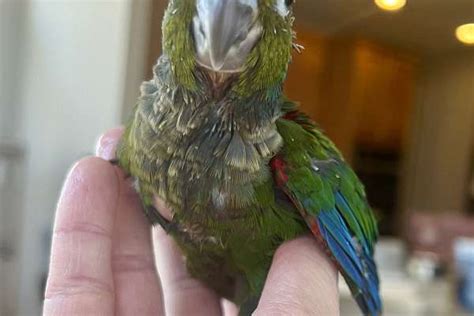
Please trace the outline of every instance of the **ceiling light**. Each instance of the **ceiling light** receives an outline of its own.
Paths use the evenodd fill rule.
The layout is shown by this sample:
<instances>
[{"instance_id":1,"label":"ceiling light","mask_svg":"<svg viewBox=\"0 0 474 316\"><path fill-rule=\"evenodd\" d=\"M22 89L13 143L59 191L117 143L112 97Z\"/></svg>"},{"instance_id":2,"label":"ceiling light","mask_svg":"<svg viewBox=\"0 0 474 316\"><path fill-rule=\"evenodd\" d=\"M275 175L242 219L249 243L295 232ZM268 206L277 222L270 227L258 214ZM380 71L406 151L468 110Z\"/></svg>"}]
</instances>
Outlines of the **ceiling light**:
<instances>
[{"instance_id":1,"label":"ceiling light","mask_svg":"<svg viewBox=\"0 0 474 316\"><path fill-rule=\"evenodd\" d=\"M387 11L397 11L403 8L406 4L407 0L375 0L376 5L380 8Z\"/></svg>"},{"instance_id":2,"label":"ceiling light","mask_svg":"<svg viewBox=\"0 0 474 316\"><path fill-rule=\"evenodd\" d=\"M469 24L465 24L458 27L457 28L455 33L458 40L465 44L470 45L474 45L474 23L467 23Z\"/></svg>"}]
</instances>

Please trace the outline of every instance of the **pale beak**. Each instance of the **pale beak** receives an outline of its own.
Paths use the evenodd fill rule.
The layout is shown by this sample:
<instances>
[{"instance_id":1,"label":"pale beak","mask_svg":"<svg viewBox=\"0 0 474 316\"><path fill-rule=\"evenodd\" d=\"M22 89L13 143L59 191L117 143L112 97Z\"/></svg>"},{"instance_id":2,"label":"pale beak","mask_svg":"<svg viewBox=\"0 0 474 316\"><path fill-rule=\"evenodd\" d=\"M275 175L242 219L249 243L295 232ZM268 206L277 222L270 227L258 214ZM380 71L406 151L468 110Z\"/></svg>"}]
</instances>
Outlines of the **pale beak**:
<instances>
[{"instance_id":1,"label":"pale beak","mask_svg":"<svg viewBox=\"0 0 474 316\"><path fill-rule=\"evenodd\" d=\"M263 29L257 19L258 15L258 0L196 0L197 6L197 13L193 21L193 32L198 63L207 68L217 72L237 72L241 70L246 60L248 55L259 39Z\"/></svg>"}]
</instances>

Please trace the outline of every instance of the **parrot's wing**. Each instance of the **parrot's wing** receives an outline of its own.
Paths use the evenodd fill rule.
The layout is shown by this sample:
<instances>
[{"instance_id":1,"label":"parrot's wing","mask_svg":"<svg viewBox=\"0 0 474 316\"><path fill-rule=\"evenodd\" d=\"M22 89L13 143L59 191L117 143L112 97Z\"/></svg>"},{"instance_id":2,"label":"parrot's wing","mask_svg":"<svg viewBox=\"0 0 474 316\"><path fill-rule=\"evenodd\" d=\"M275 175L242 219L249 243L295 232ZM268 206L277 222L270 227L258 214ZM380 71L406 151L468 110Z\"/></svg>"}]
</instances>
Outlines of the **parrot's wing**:
<instances>
[{"instance_id":1,"label":"parrot's wing","mask_svg":"<svg viewBox=\"0 0 474 316\"><path fill-rule=\"evenodd\" d=\"M375 219L367 202L363 186L349 166L342 159L336 148L316 127L308 118L299 112L293 111L277 122L278 130L284 141L284 146L281 152L271 160L271 165L277 186L284 191L302 215L314 235L322 245L331 255L348 284L355 299L365 314L370 315L377 315L381 314L382 305L379 295L379 282L376 268L373 258L373 246L378 234Z\"/></svg>"}]
</instances>

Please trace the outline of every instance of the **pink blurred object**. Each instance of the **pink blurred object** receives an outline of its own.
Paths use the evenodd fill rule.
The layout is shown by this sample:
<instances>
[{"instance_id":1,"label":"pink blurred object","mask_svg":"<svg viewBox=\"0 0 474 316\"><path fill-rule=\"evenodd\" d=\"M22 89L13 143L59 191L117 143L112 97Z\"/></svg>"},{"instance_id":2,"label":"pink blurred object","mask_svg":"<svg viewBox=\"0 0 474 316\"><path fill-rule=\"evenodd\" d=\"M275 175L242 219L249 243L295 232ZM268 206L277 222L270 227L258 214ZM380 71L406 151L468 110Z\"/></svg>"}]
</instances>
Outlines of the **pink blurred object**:
<instances>
[{"instance_id":1,"label":"pink blurred object","mask_svg":"<svg viewBox=\"0 0 474 316\"><path fill-rule=\"evenodd\" d=\"M405 237L408 243L408 247L412 255L422 254L434 256L439 263L449 264L453 264L453 245L455 240L460 237L474 237L474 217L470 217L462 214L437 214L422 212L415 212L409 218L407 228L405 232Z\"/></svg>"}]
</instances>

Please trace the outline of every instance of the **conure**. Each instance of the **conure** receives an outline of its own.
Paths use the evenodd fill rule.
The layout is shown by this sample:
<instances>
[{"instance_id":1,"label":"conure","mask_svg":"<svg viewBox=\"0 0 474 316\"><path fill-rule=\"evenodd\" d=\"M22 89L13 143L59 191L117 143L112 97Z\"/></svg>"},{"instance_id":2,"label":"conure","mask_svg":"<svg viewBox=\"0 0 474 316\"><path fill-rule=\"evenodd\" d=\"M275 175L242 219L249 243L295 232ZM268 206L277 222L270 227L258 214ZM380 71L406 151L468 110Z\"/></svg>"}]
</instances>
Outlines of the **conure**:
<instances>
[{"instance_id":1,"label":"conure","mask_svg":"<svg viewBox=\"0 0 474 316\"><path fill-rule=\"evenodd\" d=\"M294 47L292 0L170 0L163 20L162 55L154 68L153 79L143 83L139 100L118 149L118 164L134 178L146 214L153 224L160 224L176 241L185 256L189 272L218 293L240 305L242 316L255 310L275 251L281 243L310 232L330 256L349 286L364 315L381 315L377 270L373 259L374 245L378 235L375 218L368 204L363 186L335 146L307 116L298 110L297 105L285 96L282 89ZM153 205L157 198L164 200L172 213L171 217L162 216Z\"/></svg>"}]
</instances>

